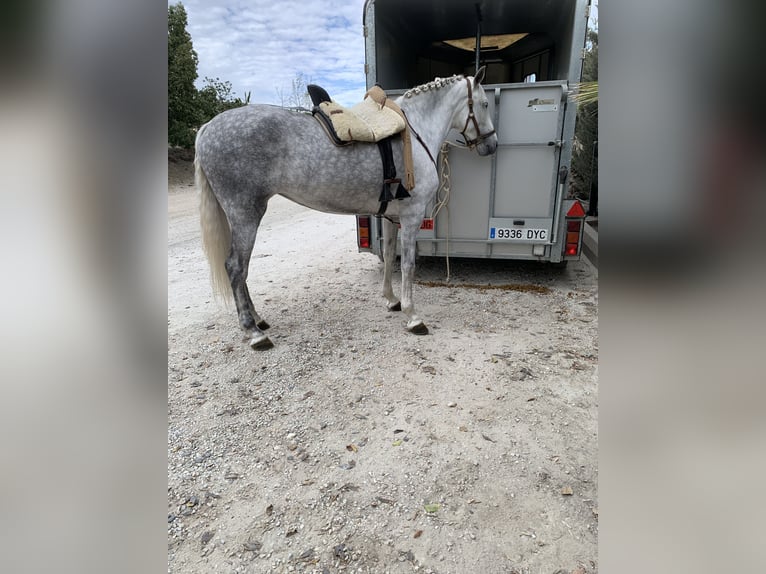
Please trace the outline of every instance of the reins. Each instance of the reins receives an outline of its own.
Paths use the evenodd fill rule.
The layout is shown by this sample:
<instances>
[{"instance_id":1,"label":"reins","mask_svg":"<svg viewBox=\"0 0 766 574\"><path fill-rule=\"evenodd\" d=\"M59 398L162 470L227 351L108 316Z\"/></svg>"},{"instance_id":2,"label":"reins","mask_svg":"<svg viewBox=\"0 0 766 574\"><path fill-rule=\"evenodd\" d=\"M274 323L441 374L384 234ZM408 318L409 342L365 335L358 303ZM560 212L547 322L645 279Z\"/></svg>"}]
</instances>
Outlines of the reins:
<instances>
[{"instance_id":1,"label":"reins","mask_svg":"<svg viewBox=\"0 0 766 574\"><path fill-rule=\"evenodd\" d=\"M423 146L434 166L436 167L436 162L433 156L425 143L417 131L416 131L407 117L403 109L402 108L402 113L404 116L407 123L408 127L412 132L415 136L419 143Z\"/></svg>"}]
</instances>

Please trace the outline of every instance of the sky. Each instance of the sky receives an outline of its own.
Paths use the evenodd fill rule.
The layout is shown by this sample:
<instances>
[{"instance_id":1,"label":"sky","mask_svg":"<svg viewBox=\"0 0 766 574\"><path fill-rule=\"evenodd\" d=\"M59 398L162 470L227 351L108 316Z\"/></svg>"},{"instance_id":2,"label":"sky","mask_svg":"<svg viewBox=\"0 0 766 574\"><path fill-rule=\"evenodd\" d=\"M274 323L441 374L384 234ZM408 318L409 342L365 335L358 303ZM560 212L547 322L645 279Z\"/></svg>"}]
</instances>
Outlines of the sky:
<instances>
[{"instance_id":1,"label":"sky","mask_svg":"<svg viewBox=\"0 0 766 574\"><path fill-rule=\"evenodd\" d=\"M364 70L365 57L362 24L363 0L182 0L188 16L187 28L198 56L198 87L203 87L205 76L231 82L235 97L245 98L246 92L251 92L250 102L280 104L279 89L287 97L292 91L292 82L300 73L309 82L324 86L333 98L344 106L361 101L366 90Z\"/></svg>"},{"instance_id":2,"label":"sky","mask_svg":"<svg viewBox=\"0 0 766 574\"><path fill-rule=\"evenodd\" d=\"M198 88L204 87L204 77L217 78L231 83L235 97L245 98L246 92L251 92L251 103L282 104L280 93L286 98L292 93L292 81L302 74L308 83L316 83L325 87L333 99L343 105L350 105L361 101L366 90L364 70L365 57L362 27L363 0L182 0L188 16L187 28L198 56ZM593 0L591 20L598 17L598 0ZM169 0L168 4L176 4L178 0Z\"/></svg>"}]
</instances>

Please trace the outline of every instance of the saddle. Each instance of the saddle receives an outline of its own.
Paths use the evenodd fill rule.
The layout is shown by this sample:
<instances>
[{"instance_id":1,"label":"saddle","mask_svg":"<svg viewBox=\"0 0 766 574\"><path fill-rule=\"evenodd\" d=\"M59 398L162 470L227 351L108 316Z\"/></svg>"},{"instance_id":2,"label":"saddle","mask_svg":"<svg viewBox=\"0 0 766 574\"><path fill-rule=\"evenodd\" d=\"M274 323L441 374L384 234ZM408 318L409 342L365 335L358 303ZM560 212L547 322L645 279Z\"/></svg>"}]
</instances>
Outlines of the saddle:
<instances>
[{"instance_id":1,"label":"saddle","mask_svg":"<svg viewBox=\"0 0 766 574\"><path fill-rule=\"evenodd\" d=\"M377 84L366 93L363 101L349 108L344 108L332 100L326 90L317 85L312 84L307 86L308 91L314 105L312 113L336 146L350 145L355 142L377 143L381 156L384 173L384 182L379 200L381 204L378 214L383 215L389 201L410 197L408 191L414 187L414 175L409 127L404 114L397 104L388 98L383 90ZM391 147L391 139L401 133L405 170L405 183L397 178ZM389 189L391 184L399 184L394 196Z\"/></svg>"},{"instance_id":2,"label":"saddle","mask_svg":"<svg viewBox=\"0 0 766 574\"><path fill-rule=\"evenodd\" d=\"M320 109L315 112L332 126L333 134L340 142L349 142L358 141L375 143L404 130L406 126L406 121L398 106L393 101L389 102L385 92L377 85L366 93L363 101L350 108L345 108L330 99L326 91L319 86L309 85L308 90L313 102Z\"/></svg>"}]
</instances>

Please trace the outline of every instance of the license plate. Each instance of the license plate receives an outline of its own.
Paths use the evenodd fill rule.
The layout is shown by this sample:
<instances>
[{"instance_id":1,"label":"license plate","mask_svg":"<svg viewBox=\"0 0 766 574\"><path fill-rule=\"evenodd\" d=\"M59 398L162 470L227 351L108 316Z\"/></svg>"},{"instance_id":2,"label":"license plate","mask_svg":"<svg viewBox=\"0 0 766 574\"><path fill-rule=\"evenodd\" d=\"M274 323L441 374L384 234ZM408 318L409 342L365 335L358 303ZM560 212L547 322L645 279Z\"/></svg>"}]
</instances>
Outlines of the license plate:
<instances>
[{"instance_id":1,"label":"license plate","mask_svg":"<svg viewBox=\"0 0 766 574\"><path fill-rule=\"evenodd\" d=\"M543 228L542 229L524 228L508 228L490 227L489 240L500 240L523 241L527 242L544 241L548 241L548 230Z\"/></svg>"}]
</instances>

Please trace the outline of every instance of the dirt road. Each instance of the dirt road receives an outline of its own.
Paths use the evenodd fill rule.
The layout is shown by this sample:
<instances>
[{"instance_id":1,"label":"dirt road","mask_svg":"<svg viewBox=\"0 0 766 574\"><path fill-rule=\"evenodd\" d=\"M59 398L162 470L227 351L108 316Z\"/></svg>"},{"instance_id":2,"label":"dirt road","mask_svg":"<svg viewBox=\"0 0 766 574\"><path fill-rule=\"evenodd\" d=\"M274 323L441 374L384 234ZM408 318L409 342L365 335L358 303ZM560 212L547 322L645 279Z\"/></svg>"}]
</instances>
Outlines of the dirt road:
<instances>
[{"instance_id":1,"label":"dirt road","mask_svg":"<svg viewBox=\"0 0 766 574\"><path fill-rule=\"evenodd\" d=\"M597 354L597 281L590 267L577 261L562 272L527 263L452 260L451 287L428 285L445 281L444 261L418 261L415 303L432 332L423 338L406 333L403 314L387 312L381 292L382 268L376 257L356 252L353 217L319 214L278 198L271 203L256 244L248 282L258 310L270 324L275 349L254 353L242 339L234 312L214 302L199 239L196 197L187 164L172 166L168 202L168 571L176 573L242 572L497 573L597 573ZM460 286L489 283L504 288L479 290Z\"/></svg>"}]
</instances>

